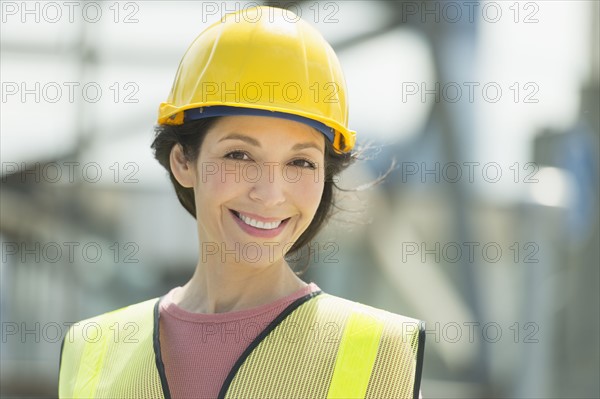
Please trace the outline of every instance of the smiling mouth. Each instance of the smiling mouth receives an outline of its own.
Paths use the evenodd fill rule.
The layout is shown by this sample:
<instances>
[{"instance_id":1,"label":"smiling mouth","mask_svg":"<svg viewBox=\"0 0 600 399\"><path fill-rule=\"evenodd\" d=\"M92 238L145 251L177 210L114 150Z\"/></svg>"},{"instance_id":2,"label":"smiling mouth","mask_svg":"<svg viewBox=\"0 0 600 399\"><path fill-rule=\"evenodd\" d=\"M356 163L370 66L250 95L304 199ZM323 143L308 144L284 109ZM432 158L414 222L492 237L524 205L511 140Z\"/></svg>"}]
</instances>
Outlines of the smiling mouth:
<instances>
[{"instance_id":1,"label":"smiling mouth","mask_svg":"<svg viewBox=\"0 0 600 399\"><path fill-rule=\"evenodd\" d=\"M272 230L276 229L283 223L287 222L291 218L287 218L282 220L270 222L264 222L256 220L239 212L230 209L231 213L233 214L244 223L249 226L259 229L264 230Z\"/></svg>"}]
</instances>

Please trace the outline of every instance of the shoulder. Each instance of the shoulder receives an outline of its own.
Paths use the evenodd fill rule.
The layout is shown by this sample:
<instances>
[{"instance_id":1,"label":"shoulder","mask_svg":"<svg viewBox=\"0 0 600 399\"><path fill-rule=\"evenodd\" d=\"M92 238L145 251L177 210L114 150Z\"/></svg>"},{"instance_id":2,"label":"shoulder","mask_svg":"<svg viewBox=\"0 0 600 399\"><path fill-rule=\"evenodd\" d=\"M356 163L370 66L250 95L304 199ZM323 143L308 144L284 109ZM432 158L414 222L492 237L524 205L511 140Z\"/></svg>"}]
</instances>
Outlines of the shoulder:
<instances>
[{"instance_id":1,"label":"shoulder","mask_svg":"<svg viewBox=\"0 0 600 399\"><path fill-rule=\"evenodd\" d=\"M323 313L332 318L340 314L344 314L348 324L351 321L364 327L369 327L381 330L381 336L382 340L397 340L399 337L404 342L424 339L425 323L418 319L399 314L333 295L325 293L317 296L319 305L319 312Z\"/></svg>"},{"instance_id":2,"label":"shoulder","mask_svg":"<svg viewBox=\"0 0 600 399\"><path fill-rule=\"evenodd\" d=\"M63 340L63 345L66 343L72 344L100 341L104 337L116 334L119 330L128 329L137 330L144 325L153 324L154 314L154 308L158 302L159 298L154 298L149 300L126 306L95 316L73 323L69 328L66 335Z\"/></svg>"},{"instance_id":3,"label":"shoulder","mask_svg":"<svg viewBox=\"0 0 600 399\"><path fill-rule=\"evenodd\" d=\"M333 295L325 293L323 293L316 298L321 297L320 299L325 302L329 302L337 311L344 311L373 318L373 319L383 321L387 323L399 325L419 325L424 323L421 320L407 316L395 313L358 302Z\"/></svg>"},{"instance_id":4,"label":"shoulder","mask_svg":"<svg viewBox=\"0 0 600 399\"><path fill-rule=\"evenodd\" d=\"M139 351L135 353L152 354L147 348L152 348L152 342L154 327L154 310L159 298L156 298L127 306L73 323L62 340L59 361L59 397L75 397L74 390L81 388L85 389L90 387L87 381L96 381L97 373L105 359L125 349L130 352ZM135 357L136 361L145 362L152 357Z\"/></svg>"},{"instance_id":5,"label":"shoulder","mask_svg":"<svg viewBox=\"0 0 600 399\"><path fill-rule=\"evenodd\" d=\"M159 298L155 298L129 305L86 319L85 319L73 324L79 326L83 325L102 324L108 321L134 321L141 318L147 317L149 312L152 314L154 308L157 303Z\"/></svg>"}]
</instances>

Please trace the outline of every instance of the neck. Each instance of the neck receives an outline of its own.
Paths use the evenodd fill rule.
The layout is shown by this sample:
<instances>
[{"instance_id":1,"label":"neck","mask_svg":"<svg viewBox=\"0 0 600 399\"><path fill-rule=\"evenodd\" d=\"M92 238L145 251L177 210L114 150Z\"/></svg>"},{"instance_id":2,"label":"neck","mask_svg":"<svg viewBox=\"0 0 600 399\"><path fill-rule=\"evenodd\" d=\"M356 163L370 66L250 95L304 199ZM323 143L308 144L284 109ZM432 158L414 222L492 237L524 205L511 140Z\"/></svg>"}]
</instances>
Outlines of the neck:
<instances>
[{"instance_id":1,"label":"neck","mask_svg":"<svg viewBox=\"0 0 600 399\"><path fill-rule=\"evenodd\" d=\"M281 258L279 262L263 267L245 263L223 263L213 264L198 262L194 275L177 293L174 298L174 303L187 311L197 313L222 313L243 310L269 303L288 295L308 285L295 275L285 260Z\"/></svg>"}]
</instances>

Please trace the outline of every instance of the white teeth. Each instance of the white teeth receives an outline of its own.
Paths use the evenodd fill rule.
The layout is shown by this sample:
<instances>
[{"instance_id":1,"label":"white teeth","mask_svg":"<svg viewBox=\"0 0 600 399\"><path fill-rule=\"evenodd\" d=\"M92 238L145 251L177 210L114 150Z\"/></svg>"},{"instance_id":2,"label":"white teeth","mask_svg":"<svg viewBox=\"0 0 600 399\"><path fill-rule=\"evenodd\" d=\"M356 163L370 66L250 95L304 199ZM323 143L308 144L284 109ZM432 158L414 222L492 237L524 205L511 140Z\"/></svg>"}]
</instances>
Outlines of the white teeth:
<instances>
[{"instance_id":1,"label":"white teeth","mask_svg":"<svg viewBox=\"0 0 600 399\"><path fill-rule=\"evenodd\" d=\"M269 230L277 228L281 223L282 221L273 222L267 223L261 221L257 221L246 216L240 213L237 213L240 219L244 221L245 223L249 225L257 228Z\"/></svg>"}]
</instances>

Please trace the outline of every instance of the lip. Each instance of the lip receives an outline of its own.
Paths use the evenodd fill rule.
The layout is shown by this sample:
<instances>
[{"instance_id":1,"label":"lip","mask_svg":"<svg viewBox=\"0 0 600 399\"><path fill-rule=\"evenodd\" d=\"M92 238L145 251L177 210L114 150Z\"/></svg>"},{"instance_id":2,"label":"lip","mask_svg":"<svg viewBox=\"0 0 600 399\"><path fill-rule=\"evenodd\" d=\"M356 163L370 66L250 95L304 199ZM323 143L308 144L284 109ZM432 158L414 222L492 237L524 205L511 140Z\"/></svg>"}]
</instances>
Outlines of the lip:
<instances>
[{"instance_id":1,"label":"lip","mask_svg":"<svg viewBox=\"0 0 600 399\"><path fill-rule=\"evenodd\" d=\"M245 223L235 215L233 210L229 209L231 216L241 229L248 234L256 237L265 238L272 238L277 236L284 230L288 223L291 218L288 218L281 222L281 223L277 228L269 230L262 229L256 228ZM271 219L257 218L256 220L261 221L268 222L279 221L283 219ZM254 219L254 216L251 214L243 212L243 214L248 216Z\"/></svg>"}]
</instances>

